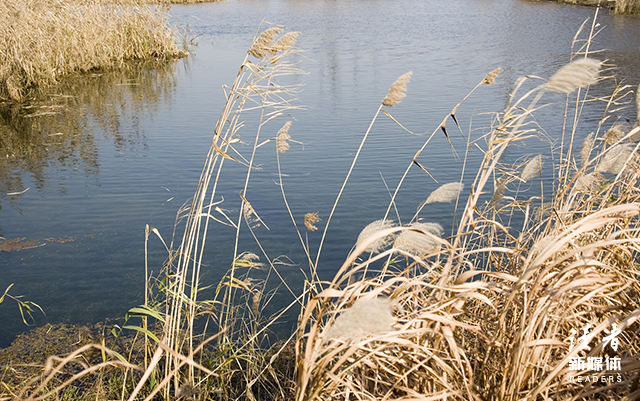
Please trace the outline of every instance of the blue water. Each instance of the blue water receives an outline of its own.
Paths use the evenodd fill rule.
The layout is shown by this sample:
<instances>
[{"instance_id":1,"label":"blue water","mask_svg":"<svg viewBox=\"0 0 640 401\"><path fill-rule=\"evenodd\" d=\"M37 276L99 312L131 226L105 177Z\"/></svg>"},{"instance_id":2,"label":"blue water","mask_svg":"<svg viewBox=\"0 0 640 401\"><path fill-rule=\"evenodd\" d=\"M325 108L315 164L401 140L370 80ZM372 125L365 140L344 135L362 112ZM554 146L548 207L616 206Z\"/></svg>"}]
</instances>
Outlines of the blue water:
<instances>
[{"instance_id":1,"label":"blue water","mask_svg":"<svg viewBox=\"0 0 640 401\"><path fill-rule=\"evenodd\" d=\"M305 85L296 104L307 106L266 126L262 138L272 137L287 119L295 120L289 133L296 142L280 157L288 199L299 224L305 212L319 212L323 226L364 132L392 82L405 71L414 71L405 100L390 110L394 117L415 133L431 133L452 108L491 70L502 67L496 86L482 87L457 111L462 135L451 121L447 124L456 153L464 155L464 135L480 136L490 124L490 113L501 110L516 79L524 74L547 78L570 58L571 41L582 22L593 17L595 9L554 3L495 0L424 1L420 0L229 0L222 2L172 7L171 22L188 26L198 43L193 55L172 65L167 72L142 67L131 73L103 73L78 79L83 85L68 84L56 91L74 98L61 98L67 114L60 117L5 117L3 128L20 133L21 153L1 142L0 235L7 239L26 237L46 244L37 248L0 253L0 291L13 282L11 293L40 304L47 314L35 313L35 324L92 322L122 317L127 309L142 302L144 287L144 224L157 228L169 243L177 211L193 194L223 101L222 86L232 82L261 21L269 21L301 33L297 44L307 51L299 56L300 67L309 73L289 79ZM389 200L381 175L393 189L412 157L428 136L412 136L383 116L376 122L332 221L319 265L320 276L330 279L352 247L361 228L383 216ZM270 229L255 230L271 258L287 255L295 265L279 267L290 286L299 292L307 265L275 181L277 172L273 143L260 148L257 161L262 169L253 173L247 197ZM598 21L603 29L592 46L607 50L597 57L616 65L619 78L636 87L640 79L640 17L615 16L601 10ZM454 156L444 136L438 132L420 160L440 184L460 180L463 160ZM203 282L212 285L231 264L234 229L218 225L211 229ZM410 219L418 206L438 184L417 169L411 172L396 203L404 222ZM220 191L230 215L237 213L244 170L227 162ZM5 346L19 333L30 329L21 322L16 303L7 299L0 307L0 346ZM557 139L565 98L552 94L544 101L558 104L541 112L540 121L548 136ZM454 205L434 204L420 215L427 221L439 222L450 232ZM528 154L549 153L549 143L534 139L508 152L508 162ZM149 268L157 273L167 255L159 239L150 238ZM250 116L240 136L250 142L255 129ZM258 247L247 237L242 237L240 249L259 253ZM322 230L308 234L313 255L318 246ZM584 137L600 114L585 114ZM633 107L620 113L620 118L636 122ZM594 94L606 94L612 85L603 83L592 89ZM271 312L290 301L285 294L266 311ZM476 166L482 154L471 150L468 166ZM73 242L45 242L45 238L74 238ZM542 176L551 177L551 163L546 164ZM469 185L473 177L471 168L462 180ZM23 195L4 195L29 188Z\"/></svg>"}]
</instances>

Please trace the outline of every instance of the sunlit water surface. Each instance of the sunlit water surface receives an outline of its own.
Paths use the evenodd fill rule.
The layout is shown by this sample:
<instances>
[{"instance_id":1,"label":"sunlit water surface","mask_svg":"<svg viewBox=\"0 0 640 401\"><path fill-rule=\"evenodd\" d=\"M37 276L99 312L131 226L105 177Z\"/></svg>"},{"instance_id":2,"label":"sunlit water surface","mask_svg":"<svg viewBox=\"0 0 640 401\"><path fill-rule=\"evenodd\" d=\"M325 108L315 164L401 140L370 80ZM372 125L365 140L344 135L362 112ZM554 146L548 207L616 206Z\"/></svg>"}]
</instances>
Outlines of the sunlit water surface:
<instances>
[{"instance_id":1,"label":"sunlit water surface","mask_svg":"<svg viewBox=\"0 0 640 401\"><path fill-rule=\"evenodd\" d=\"M0 291L14 283L11 293L40 304L47 316L35 312L35 324L93 322L122 317L129 308L142 302L144 286L144 226L156 227L169 244L178 208L192 196L224 99L222 85L232 83L258 26L264 20L301 32L298 45L307 51L297 58L308 75L293 76L289 82L306 84L296 104L307 107L265 126L262 138L272 137L287 119L295 120L289 133L296 142L281 158L285 187L293 213L300 220L305 213L318 212L324 223L360 141L389 86L402 72L414 71L405 100L390 110L394 117L415 133L431 133L448 113L491 69L503 68L496 85L481 88L456 112L463 132L448 124L457 158L441 132L435 136L420 160L440 184L461 179L465 135L481 136L491 124L489 113L502 110L518 76L527 75L546 78L569 60L572 40L581 23L593 16L596 9L552 3L509 0L392 0L229 0L224 2L173 7L170 14L177 25L187 25L199 43L192 57L164 67L133 66L126 70L84 76L64 83L46 107L23 110L14 107L1 111L0 206L0 234L6 239L26 238L33 248L0 253ZM390 198L382 177L392 189L426 136L412 136L384 117L375 124L329 229L319 266L321 278L330 279L353 245L360 230L371 221L382 218ZM293 265L278 267L290 287L299 293L308 266L279 192L273 142L260 148L256 159L262 169L253 173L247 196L270 230L260 227L255 230L270 258L286 255ZM610 15L602 10L598 19L602 30L591 47L606 50L597 57L617 66L619 80L636 86L640 79L640 18ZM209 234L204 283L213 285L232 262L234 229L215 224ZM407 179L396 204L403 222L411 218L420 202L439 185L417 168ZM0 307L0 346L6 346L19 333L26 330L14 301L6 300ZM565 97L551 94L543 102L556 104L540 112L541 133L553 140L559 137ZM230 215L236 215L243 170L228 163L220 191ZM439 222L450 233L454 204L434 204L420 213L425 221ZM550 142L534 139L514 149L505 157L513 162L528 154L550 153ZM149 244L149 268L157 273L167 255L161 242L153 236ZM601 115L601 109L585 112L580 136L585 137ZM463 183L470 184L481 153L471 150ZM292 298L284 292L265 311L271 313L289 302ZM240 251L261 252L248 236L240 242ZM256 128L249 119L240 136L251 142ZM309 232L309 242L315 255L322 231ZM607 95L613 84L600 84L591 90L594 95ZM636 121L633 106L619 114L622 120ZM552 170L550 158L542 171L548 181ZM288 322L274 329L288 332ZM22 195L6 195L28 189Z\"/></svg>"}]
</instances>

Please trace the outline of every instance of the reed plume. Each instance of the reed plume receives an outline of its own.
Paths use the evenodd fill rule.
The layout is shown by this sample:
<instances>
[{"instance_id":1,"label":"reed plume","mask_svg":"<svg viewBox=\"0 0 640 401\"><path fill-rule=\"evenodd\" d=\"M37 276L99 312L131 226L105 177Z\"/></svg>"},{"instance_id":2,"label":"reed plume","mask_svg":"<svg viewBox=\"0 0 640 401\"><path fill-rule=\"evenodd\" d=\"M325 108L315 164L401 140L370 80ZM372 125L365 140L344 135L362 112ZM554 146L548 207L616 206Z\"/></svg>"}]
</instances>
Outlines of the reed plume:
<instances>
[{"instance_id":1,"label":"reed plume","mask_svg":"<svg viewBox=\"0 0 640 401\"><path fill-rule=\"evenodd\" d=\"M591 152L592 151L595 140L595 135L593 132L588 135L587 136L583 142L581 149L580 155L581 157L581 163L583 167L588 163Z\"/></svg>"},{"instance_id":2,"label":"reed plume","mask_svg":"<svg viewBox=\"0 0 640 401\"><path fill-rule=\"evenodd\" d=\"M304 224L307 230L312 231L316 231L318 227L314 224L322 220L318 217L318 212L311 212L313 213L309 213L305 214L304 219Z\"/></svg>"},{"instance_id":3,"label":"reed plume","mask_svg":"<svg viewBox=\"0 0 640 401\"><path fill-rule=\"evenodd\" d=\"M624 137L627 131L623 124L616 124L608 130L606 132L603 136L603 139L607 145L611 146L615 144Z\"/></svg>"},{"instance_id":4,"label":"reed plume","mask_svg":"<svg viewBox=\"0 0 640 401\"><path fill-rule=\"evenodd\" d=\"M257 58L261 58L270 55L276 54L276 52L273 48L274 41L276 36L277 35L282 32L282 29L277 27L271 27L266 30L254 41L252 45L248 51L249 54Z\"/></svg>"},{"instance_id":5,"label":"reed plume","mask_svg":"<svg viewBox=\"0 0 640 401\"><path fill-rule=\"evenodd\" d=\"M552 92L568 94L579 88L594 84L598 81L600 69L602 64L599 60L588 58L580 58L562 67L555 73L543 87L545 89Z\"/></svg>"},{"instance_id":6,"label":"reed plume","mask_svg":"<svg viewBox=\"0 0 640 401\"><path fill-rule=\"evenodd\" d=\"M530 160L525 166L521 173L520 177L522 181L526 182L526 181L539 175L543 164L542 155L538 155Z\"/></svg>"},{"instance_id":7,"label":"reed plume","mask_svg":"<svg viewBox=\"0 0 640 401\"><path fill-rule=\"evenodd\" d=\"M356 247L359 247L362 243L370 237L376 235L379 231L396 226L394 222L390 220L377 220L367 225L360 233L356 242ZM387 235L378 239L369 245L365 250L367 252L374 253L378 252L388 246L393 241L394 237L393 235Z\"/></svg>"},{"instance_id":8,"label":"reed plume","mask_svg":"<svg viewBox=\"0 0 640 401\"><path fill-rule=\"evenodd\" d=\"M403 231L398 235L393 244L393 248L398 249L420 258L427 254L437 252L440 248L440 244L435 239L423 233L428 233L438 237L442 236L444 231L441 225L436 223L413 223L408 226L415 230L409 230Z\"/></svg>"},{"instance_id":9,"label":"reed plume","mask_svg":"<svg viewBox=\"0 0 640 401\"><path fill-rule=\"evenodd\" d=\"M609 148L595 168L595 172L604 173L618 174L624 167L633 150L628 144L620 144Z\"/></svg>"},{"instance_id":10,"label":"reed plume","mask_svg":"<svg viewBox=\"0 0 640 401\"><path fill-rule=\"evenodd\" d=\"M409 71L398 78L392 85L382 102L383 106L391 107L397 105L400 101L406 97L407 85L409 82L413 71Z\"/></svg>"},{"instance_id":11,"label":"reed plume","mask_svg":"<svg viewBox=\"0 0 640 401\"><path fill-rule=\"evenodd\" d=\"M291 147L287 141L291 139L291 137L288 133L293 121L287 121L283 126L278 132L276 139L276 148L278 153L283 153Z\"/></svg>"},{"instance_id":12,"label":"reed plume","mask_svg":"<svg viewBox=\"0 0 640 401\"><path fill-rule=\"evenodd\" d=\"M589 193L596 193L598 188L603 184L604 178L599 172L594 172L584 175L579 175L573 187L578 191Z\"/></svg>"},{"instance_id":13,"label":"reed plume","mask_svg":"<svg viewBox=\"0 0 640 401\"><path fill-rule=\"evenodd\" d=\"M393 302L386 298L378 297L369 299L359 299L351 307L344 310L336 319L325 334L323 342L328 342L333 339L338 339L347 341L356 342L368 337L383 334L393 330L393 325L396 320L393 316L392 309Z\"/></svg>"},{"instance_id":14,"label":"reed plume","mask_svg":"<svg viewBox=\"0 0 640 401\"><path fill-rule=\"evenodd\" d=\"M432 203L447 203L452 201L457 198L464 188L464 184L459 182L451 182L453 183L448 183L441 186L432 192L429 196L419 207L420 210L424 205Z\"/></svg>"},{"instance_id":15,"label":"reed plume","mask_svg":"<svg viewBox=\"0 0 640 401\"><path fill-rule=\"evenodd\" d=\"M301 32L288 32L281 36L270 49L275 52L280 52L285 51L296 44L297 38Z\"/></svg>"},{"instance_id":16,"label":"reed plume","mask_svg":"<svg viewBox=\"0 0 640 401\"><path fill-rule=\"evenodd\" d=\"M482 82L483 85L490 85L495 84L497 76L501 73L501 68L496 68L496 69L488 73L485 77Z\"/></svg>"}]
</instances>

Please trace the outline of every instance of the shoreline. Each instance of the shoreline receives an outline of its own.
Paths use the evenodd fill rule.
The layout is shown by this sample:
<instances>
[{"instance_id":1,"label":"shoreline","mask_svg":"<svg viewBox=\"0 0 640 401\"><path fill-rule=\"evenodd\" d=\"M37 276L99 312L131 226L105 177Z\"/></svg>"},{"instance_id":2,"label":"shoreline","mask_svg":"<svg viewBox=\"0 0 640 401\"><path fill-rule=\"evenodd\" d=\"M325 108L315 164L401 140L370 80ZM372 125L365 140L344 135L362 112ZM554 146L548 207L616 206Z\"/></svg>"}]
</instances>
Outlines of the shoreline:
<instances>
[{"instance_id":1,"label":"shoreline","mask_svg":"<svg viewBox=\"0 0 640 401\"><path fill-rule=\"evenodd\" d=\"M599 6L604 9L612 10L614 13L622 15L640 15L640 1L636 0L549 0L552 1L567 4L584 6L595 7Z\"/></svg>"}]
</instances>

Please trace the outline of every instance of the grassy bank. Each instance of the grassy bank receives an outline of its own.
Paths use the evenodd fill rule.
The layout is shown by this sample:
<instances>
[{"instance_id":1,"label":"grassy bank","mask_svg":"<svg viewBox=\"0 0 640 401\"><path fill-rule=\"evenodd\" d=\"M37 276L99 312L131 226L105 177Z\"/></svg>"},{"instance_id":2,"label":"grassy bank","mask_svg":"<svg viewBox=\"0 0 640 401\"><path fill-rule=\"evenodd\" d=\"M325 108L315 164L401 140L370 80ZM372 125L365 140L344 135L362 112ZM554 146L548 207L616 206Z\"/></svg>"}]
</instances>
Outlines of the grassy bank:
<instances>
[{"instance_id":1,"label":"grassy bank","mask_svg":"<svg viewBox=\"0 0 640 401\"><path fill-rule=\"evenodd\" d=\"M378 106L361 135L362 140L334 202L319 213L296 214L286 190L287 179L280 162L297 146L294 121L287 121L297 108L296 92L301 87L288 85L286 76L302 74L297 65L296 32L285 33L275 25L256 35L233 83L224 89L226 98L193 199L179 211L175 243L156 230L147 226L145 247L158 238L169 252L161 272L149 275L157 267L145 266L148 279L144 304L129 310L127 321L115 327L112 334L136 333L137 343L118 348L98 339L63 358L48 358L40 377L11 383L6 397L23 400L102 398L129 400L151 399L236 400L527 400L638 399L640 364L640 188L639 125L616 124L623 106L637 99L633 88L618 86L610 96L594 98L588 88L601 82L602 63L588 50L597 26L594 20L582 28L572 60L547 79L526 76L516 80L503 110L494 114L490 128L462 130L460 122L469 118L458 111L461 103L479 101L500 75L500 69L489 72L425 135L423 144L392 179L386 213L362 224L364 228L333 278L323 279L316 273L330 223L370 134L383 118L397 124L396 136L413 134L393 116L411 89L411 71L399 76L386 94L380 93ZM289 260L271 255L260 239L266 234L259 195L251 186L257 152L271 153L273 172L304 256L306 280L304 289L289 288L277 268ZM465 138L465 146L457 150L460 181L435 185L426 161L443 152L433 148L432 138L454 134ZM412 210L401 209L396 202L409 175L436 189ZM235 243L227 262L206 259L205 247L220 228L233 233ZM288 340L267 349L268 334L287 310L299 312L298 327ZM557 133L550 154L533 154L516 161L509 158L528 141L550 141L547 132ZM453 229L446 235L440 223L421 220L433 203L448 203ZM226 270L211 299L201 299L201 271L211 268ZM263 315L277 288L291 293L295 300L276 316ZM246 172L240 182L220 182L223 168L232 163ZM541 108L560 117L560 127L542 127L536 115ZM582 135L586 108L603 117L589 135ZM482 160L472 166L469 152L478 149ZM317 247L311 245L310 238L321 238ZM286 362L295 360L295 374ZM244 124L252 120L253 132Z\"/></svg>"},{"instance_id":2,"label":"grassy bank","mask_svg":"<svg viewBox=\"0 0 640 401\"><path fill-rule=\"evenodd\" d=\"M619 0L611 1L589 0L557 0L568 4L572 4L590 6L599 6L611 9L618 14L640 14L640 0Z\"/></svg>"},{"instance_id":3,"label":"grassy bank","mask_svg":"<svg viewBox=\"0 0 640 401\"><path fill-rule=\"evenodd\" d=\"M625 14L640 14L640 0L616 0L615 5L615 9L616 13Z\"/></svg>"},{"instance_id":4,"label":"grassy bank","mask_svg":"<svg viewBox=\"0 0 640 401\"><path fill-rule=\"evenodd\" d=\"M58 81L60 76L77 71L85 71L122 65L126 60L150 59L167 59L184 56L186 51L176 44L176 32L167 26L165 10L139 5L128 5L87 0L63 0L55 2L44 0L7 0L0 3L0 97L16 100L24 99L28 94Z\"/></svg>"}]
</instances>

